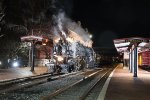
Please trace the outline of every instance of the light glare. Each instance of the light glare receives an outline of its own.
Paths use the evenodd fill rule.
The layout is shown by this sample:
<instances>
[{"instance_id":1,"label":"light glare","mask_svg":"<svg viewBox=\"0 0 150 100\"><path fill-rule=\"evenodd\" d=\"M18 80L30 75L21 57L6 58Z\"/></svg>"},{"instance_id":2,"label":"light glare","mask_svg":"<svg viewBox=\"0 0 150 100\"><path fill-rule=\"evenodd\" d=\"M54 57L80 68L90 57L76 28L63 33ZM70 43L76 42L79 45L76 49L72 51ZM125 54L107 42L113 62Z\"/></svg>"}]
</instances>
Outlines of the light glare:
<instances>
[{"instance_id":1,"label":"light glare","mask_svg":"<svg viewBox=\"0 0 150 100\"><path fill-rule=\"evenodd\" d=\"M19 63L18 62L14 62L13 65L13 67L18 67L19 65Z\"/></svg>"},{"instance_id":2,"label":"light glare","mask_svg":"<svg viewBox=\"0 0 150 100\"><path fill-rule=\"evenodd\" d=\"M63 61L63 57L61 56L57 56L57 60L59 61Z\"/></svg>"},{"instance_id":3,"label":"light glare","mask_svg":"<svg viewBox=\"0 0 150 100\"><path fill-rule=\"evenodd\" d=\"M92 38L93 37L90 33L89 37Z\"/></svg>"},{"instance_id":4,"label":"light glare","mask_svg":"<svg viewBox=\"0 0 150 100\"><path fill-rule=\"evenodd\" d=\"M143 42L138 45L142 47L144 46L148 43L146 43Z\"/></svg>"},{"instance_id":5,"label":"light glare","mask_svg":"<svg viewBox=\"0 0 150 100\"><path fill-rule=\"evenodd\" d=\"M127 43L123 43L115 44L115 47L122 47L127 46L131 43L129 42L125 42Z\"/></svg>"}]
</instances>

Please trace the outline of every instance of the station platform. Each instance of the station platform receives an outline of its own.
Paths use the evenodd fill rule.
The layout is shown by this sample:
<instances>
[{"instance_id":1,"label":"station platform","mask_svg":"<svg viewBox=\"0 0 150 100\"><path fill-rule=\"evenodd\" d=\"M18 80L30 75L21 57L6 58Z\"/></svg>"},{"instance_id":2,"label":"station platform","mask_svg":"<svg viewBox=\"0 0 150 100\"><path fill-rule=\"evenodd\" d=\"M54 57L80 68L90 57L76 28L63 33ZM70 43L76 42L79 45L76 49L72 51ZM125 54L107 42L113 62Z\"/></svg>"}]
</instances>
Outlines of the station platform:
<instances>
[{"instance_id":1,"label":"station platform","mask_svg":"<svg viewBox=\"0 0 150 100\"><path fill-rule=\"evenodd\" d=\"M112 74L109 77L105 83L105 84L98 98L98 100L150 100L150 72L143 70L139 68L138 73L138 77L133 77L133 73L130 73L129 69L127 68L123 68L123 65L121 64L119 64Z\"/></svg>"},{"instance_id":2,"label":"station platform","mask_svg":"<svg viewBox=\"0 0 150 100\"><path fill-rule=\"evenodd\" d=\"M48 70L47 67L42 66L40 67L34 67L34 72L29 71L31 70L31 67L27 67L15 68L4 69L0 69L0 81L10 80L13 79L26 77L38 75L42 74L47 73Z\"/></svg>"}]
</instances>

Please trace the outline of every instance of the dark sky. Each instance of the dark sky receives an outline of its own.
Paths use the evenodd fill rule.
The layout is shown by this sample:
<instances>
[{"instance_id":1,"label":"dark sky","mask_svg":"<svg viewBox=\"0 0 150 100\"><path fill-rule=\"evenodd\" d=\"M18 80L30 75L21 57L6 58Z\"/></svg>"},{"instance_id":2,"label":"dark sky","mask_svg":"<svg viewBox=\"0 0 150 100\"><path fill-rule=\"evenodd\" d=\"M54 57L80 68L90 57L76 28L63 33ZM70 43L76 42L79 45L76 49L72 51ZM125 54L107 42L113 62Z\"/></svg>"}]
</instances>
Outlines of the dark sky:
<instances>
[{"instance_id":1,"label":"dark sky","mask_svg":"<svg viewBox=\"0 0 150 100\"><path fill-rule=\"evenodd\" d=\"M42 17L43 12L48 16L52 16L52 11L58 9L63 9L70 18L71 19L77 21L81 21L81 23L83 27L88 29L93 35L94 47L113 47L113 43L112 40L116 38L123 38L139 36L142 37L148 37L150 32L149 33L150 25L150 0L14 0L12 1L8 0L4 0L4 9L6 5L5 13L6 11L6 19L8 19L6 22L18 24L24 23L28 21L32 16L33 14L36 19L37 15L41 14L41 18L45 18L46 17ZM57 1L55 9L50 9L54 7L47 3L51 1Z\"/></svg>"},{"instance_id":2,"label":"dark sky","mask_svg":"<svg viewBox=\"0 0 150 100\"><path fill-rule=\"evenodd\" d=\"M75 21L80 20L82 24L83 27L87 27L88 28L90 32L94 34L93 40L94 42L94 46L108 47L112 47L112 39L119 38L133 37L137 36L144 37L148 37L150 32L150 1L148 0L74 0L74 3L72 17Z\"/></svg>"}]
</instances>

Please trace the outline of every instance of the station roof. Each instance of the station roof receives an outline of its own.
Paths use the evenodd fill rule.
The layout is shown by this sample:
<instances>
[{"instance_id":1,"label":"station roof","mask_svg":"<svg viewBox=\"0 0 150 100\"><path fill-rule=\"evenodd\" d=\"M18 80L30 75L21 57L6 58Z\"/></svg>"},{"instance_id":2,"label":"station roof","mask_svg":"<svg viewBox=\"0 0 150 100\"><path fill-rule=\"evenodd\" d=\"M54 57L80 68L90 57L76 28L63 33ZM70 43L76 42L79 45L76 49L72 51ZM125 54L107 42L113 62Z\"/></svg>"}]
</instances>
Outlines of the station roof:
<instances>
[{"instance_id":1,"label":"station roof","mask_svg":"<svg viewBox=\"0 0 150 100\"><path fill-rule=\"evenodd\" d=\"M141 48L138 50L142 51L150 48L150 38L135 37L130 37L132 38L127 38L115 39L113 40L115 47L116 48L118 52L123 52L128 51L131 46L136 43L137 43L139 48Z\"/></svg>"}]
</instances>

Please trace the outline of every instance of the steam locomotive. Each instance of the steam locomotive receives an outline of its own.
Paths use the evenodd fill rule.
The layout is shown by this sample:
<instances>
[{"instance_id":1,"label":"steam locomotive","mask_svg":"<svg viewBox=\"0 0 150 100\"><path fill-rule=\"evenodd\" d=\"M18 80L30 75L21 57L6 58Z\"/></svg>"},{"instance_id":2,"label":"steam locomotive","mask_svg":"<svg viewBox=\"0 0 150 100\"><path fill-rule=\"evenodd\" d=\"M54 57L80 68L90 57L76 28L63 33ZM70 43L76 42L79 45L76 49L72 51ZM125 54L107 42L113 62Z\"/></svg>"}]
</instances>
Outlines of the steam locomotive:
<instances>
[{"instance_id":1,"label":"steam locomotive","mask_svg":"<svg viewBox=\"0 0 150 100\"><path fill-rule=\"evenodd\" d=\"M69 40L69 38L68 38L65 40L64 40L60 38L59 38L57 42L54 44L53 49L53 54L51 59L51 63L49 65L49 72L56 73L54 72L58 73L63 72L61 73L66 73L70 72L68 73L75 71L84 70L84 69L89 67L93 67L95 59L94 56L94 51L91 47L85 46L79 42L75 41L66 41L67 39Z\"/></svg>"},{"instance_id":2,"label":"steam locomotive","mask_svg":"<svg viewBox=\"0 0 150 100\"><path fill-rule=\"evenodd\" d=\"M73 41L71 42L67 42L60 39L58 42L58 43L55 44L53 48L53 54L51 60L50 69L49 69L50 71L56 73L54 72L58 73L62 72L63 73L70 72L68 73L75 71L84 70L84 69L89 67L93 67L94 61L94 52L92 48L88 47L85 46L78 42Z\"/></svg>"}]
</instances>

